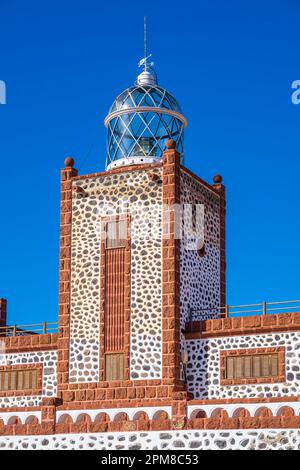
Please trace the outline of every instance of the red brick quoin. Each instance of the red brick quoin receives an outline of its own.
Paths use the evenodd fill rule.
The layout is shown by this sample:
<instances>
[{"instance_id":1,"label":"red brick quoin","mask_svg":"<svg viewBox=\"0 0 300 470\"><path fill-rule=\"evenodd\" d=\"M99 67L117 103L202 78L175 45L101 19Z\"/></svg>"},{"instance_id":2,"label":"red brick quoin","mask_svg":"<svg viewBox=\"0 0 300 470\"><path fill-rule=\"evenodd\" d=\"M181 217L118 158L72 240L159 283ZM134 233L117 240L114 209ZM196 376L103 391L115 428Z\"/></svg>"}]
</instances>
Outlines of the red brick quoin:
<instances>
[{"instance_id":1,"label":"red brick quoin","mask_svg":"<svg viewBox=\"0 0 300 470\"><path fill-rule=\"evenodd\" d=\"M7 300L2 298L0 298L0 338L1 336L1 327L5 327L6 326L7 314Z\"/></svg>"}]
</instances>

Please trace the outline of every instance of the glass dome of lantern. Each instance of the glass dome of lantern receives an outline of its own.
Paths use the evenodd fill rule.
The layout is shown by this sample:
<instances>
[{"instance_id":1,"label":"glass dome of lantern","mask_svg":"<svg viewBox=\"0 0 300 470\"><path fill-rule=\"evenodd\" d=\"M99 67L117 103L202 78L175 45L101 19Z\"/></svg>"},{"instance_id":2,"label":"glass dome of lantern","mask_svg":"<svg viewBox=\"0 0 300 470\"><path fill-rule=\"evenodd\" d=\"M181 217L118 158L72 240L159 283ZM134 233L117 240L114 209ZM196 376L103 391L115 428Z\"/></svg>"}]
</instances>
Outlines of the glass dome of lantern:
<instances>
[{"instance_id":1,"label":"glass dome of lantern","mask_svg":"<svg viewBox=\"0 0 300 470\"><path fill-rule=\"evenodd\" d=\"M107 129L107 161L106 168L110 169L119 166L143 163L151 163L160 161L168 140L173 139L176 143L176 148L183 160L183 153L184 129L187 123L179 104L172 94L158 85L156 73L153 68L153 63L148 62L149 56L140 61L139 66L143 66L143 71L137 78L135 85L124 90L114 101L105 120L105 125Z\"/></svg>"}]
</instances>

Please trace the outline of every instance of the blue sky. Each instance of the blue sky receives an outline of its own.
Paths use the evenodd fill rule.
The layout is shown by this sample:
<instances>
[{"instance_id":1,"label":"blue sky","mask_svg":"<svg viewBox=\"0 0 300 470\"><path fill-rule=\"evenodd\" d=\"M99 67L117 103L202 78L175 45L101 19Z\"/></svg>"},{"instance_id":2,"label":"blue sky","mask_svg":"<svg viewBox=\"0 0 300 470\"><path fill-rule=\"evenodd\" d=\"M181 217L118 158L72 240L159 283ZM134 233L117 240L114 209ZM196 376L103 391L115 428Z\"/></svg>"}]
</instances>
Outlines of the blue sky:
<instances>
[{"instance_id":1,"label":"blue sky","mask_svg":"<svg viewBox=\"0 0 300 470\"><path fill-rule=\"evenodd\" d=\"M189 122L186 132L185 145L186 165L210 183L214 174L222 173L227 190L227 229L228 301L232 304L268 300L295 299L300 297L299 206L300 141L299 137L300 107L291 103L291 82L300 78L299 55L299 21L300 5L296 0L232 1L217 0L191 1L126 1L103 2L92 0L46 0L41 1L1 0L1 42L0 79L7 83L7 104L0 107L0 164L1 186L0 213L1 220L0 243L0 296L9 299L9 321L20 323L57 320L59 209L59 171L66 156L73 155L80 174L103 170L105 161L105 131L103 120L115 95L133 83L138 72L137 63L143 54L143 15L148 15L149 31L149 48L154 56L159 82L177 97Z\"/></svg>"}]
</instances>

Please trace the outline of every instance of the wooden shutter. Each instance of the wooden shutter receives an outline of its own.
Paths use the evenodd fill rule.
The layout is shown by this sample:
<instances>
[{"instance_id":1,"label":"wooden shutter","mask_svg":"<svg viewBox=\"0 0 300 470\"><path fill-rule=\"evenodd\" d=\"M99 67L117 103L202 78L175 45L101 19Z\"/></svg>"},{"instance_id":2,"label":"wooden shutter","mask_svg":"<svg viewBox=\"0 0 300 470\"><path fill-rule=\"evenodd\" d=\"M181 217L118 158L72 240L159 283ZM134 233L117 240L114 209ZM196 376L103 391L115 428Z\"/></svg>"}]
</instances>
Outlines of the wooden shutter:
<instances>
[{"instance_id":1,"label":"wooden shutter","mask_svg":"<svg viewBox=\"0 0 300 470\"><path fill-rule=\"evenodd\" d=\"M271 368L270 375L274 377L278 376L278 355L274 355L274 353L271 357Z\"/></svg>"},{"instance_id":2,"label":"wooden shutter","mask_svg":"<svg viewBox=\"0 0 300 470\"><path fill-rule=\"evenodd\" d=\"M125 315L124 303L125 275L125 248L118 248L114 249L106 250L106 266L105 273L106 277L105 322L105 352L121 352L124 348L124 337Z\"/></svg>"},{"instance_id":3,"label":"wooden shutter","mask_svg":"<svg viewBox=\"0 0 300 470\"><path fill-rule=\"evenodd\" d=\"M113 353L114 354L106 354L105 357L105 377L107 381L122 380L124 377L124 354L122 353L117 354Z\"/></svg>"},{"instance_id":4,"label":"wooden shutter","mask_svg":"<svg viewBox=\"0 0 300 470\"><path fill-rule=\"evenodd\" d=\"M1 383L1 390L6 391L10 390L9 389L9 372L2 372L1 374L2 378Z\"/></svg>"},{"instance_id":5,"label":"wooden shutter","mask_svg":"<svg viewBox=\"0 0 300 470\"><path fill-rule=\"evenodd\" d=\"M260 356L253 356L253 377L255 378L259 378L261 375L261 363Z\"/></svg>"},{"instance_id":6,"label":"wooden shutter","mask_svg":"<svg viewBox=\"0 0 300 470\"><path fill-rule=\"evenodd\" d=\"M278 376L279 368L278 364L279 358L278 354L254 354L256 355L234 356L230 356L226 358L226 364L225 379L234 379L255 378L276 377Z\"/></svg>"},{"instance_id":7,"label":"wooden shutter","mask_svg":"<svg viewBox=\"0 0 300 470\"><path fill-rule=\"evenodd\" d=\"M241 357L237 357L235 360L235 378L242 378L244 377L243 364L244 361L242 360L245 358Z\"/></svg>"},{"instance_id":8,"label":"wooden shutter","mask_svg":"<svg viewBox=\"0 0 300 470\"><path fill-rule=\"evenodd\" d=\"M127 220L115 220L117 221L112 221L107 223L106 232L106 248L108 249L125 247L126 243L127 235Z\"/></svg>"},{"instance_id":9,"label":"wooden shutter","mask_svg":"<svg viewBox=\"0 0 300 470\"><path fill-rule=\"evenodd\" d=\"M262 355L261 358L261 377L266 377L270 376L270 371L269 360L270 356L268 355Z\"/></svg>"},{"instance_id":10,"label":"wooden shutter","mask_svg":"<svg viewBox=\"0 0 300 470\"><path fill-rule=\"evenodd\" d=\"M10 376L10 390L17 390L17 380L18 372L16 371L12 371L8 373Z\"/></svg>"},{"instance_id":11,"label":"wooden shutter","mask_svg":"<svg viewBox=\"0 0 300 470\"><path fill-rule=\"evenodd\" d=\"M230 357L227 358L226 374L226 378L229 379L233 379L234 377L234 358Z\"/></svg>"},{"instance_id":12,"label":"wooden shutter","mask_svg":"<svg viewBox=\"0 0 300 470\"><path fill-rule=\"evenodd\" d=\"M34 389L38 388L38 371L35 369L22 369L18 370L4 371L0 372L0 391L18 391Z\"/></svg>"},{"instance_id":13,"label":"wooden shutter","mask_svg":"<svg viewBox=\"0 0 300 470\"><path fill-rule=\"evenodd\" d=\"M244 377L247 378L251 378L252 376L252 357L250 356L245 356L244 361Z\"/></svg>"}]
</instances>

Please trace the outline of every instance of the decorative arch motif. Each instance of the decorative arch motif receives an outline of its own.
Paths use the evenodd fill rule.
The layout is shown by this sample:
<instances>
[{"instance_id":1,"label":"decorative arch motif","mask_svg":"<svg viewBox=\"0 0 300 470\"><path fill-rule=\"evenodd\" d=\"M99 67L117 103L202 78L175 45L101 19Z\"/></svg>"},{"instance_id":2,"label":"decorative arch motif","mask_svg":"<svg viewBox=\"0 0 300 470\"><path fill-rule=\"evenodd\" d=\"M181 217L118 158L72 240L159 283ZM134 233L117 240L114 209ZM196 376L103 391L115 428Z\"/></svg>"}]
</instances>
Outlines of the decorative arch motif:
<instances>
[{"instance_id":1,"label":"decorative arch motif","mask_svg":"<svg viewBox=\"0 0 300 470\"><path fill-rule=\"evenodd\" d=\"M92 421L91 417L86 413L83 413L79 415L78 416L76 419L76 424L90 424Z\"/></svg>"},{"instance_id":2,"label":"decorative arch motif","mask_svg":"<svg viewBox=\"0 0 300 470\"><path fill-rule=\"evenodd\" d=\"M232 417L235 419L247 418L251 416L249 410L246 409L242 407L237 409L232 413Z\"/></svg>"},{"instance_id":3,"label":"decorative arch motif","mask_svg":"<svg viewBox=\"0 0 300 470\"><path fill-rule=\"evenodd\" d=\"M57 423L58 424L73 424L73 420L71 415L69 414L63 414L58 418Z\"/></svg>"}]
</instances>

